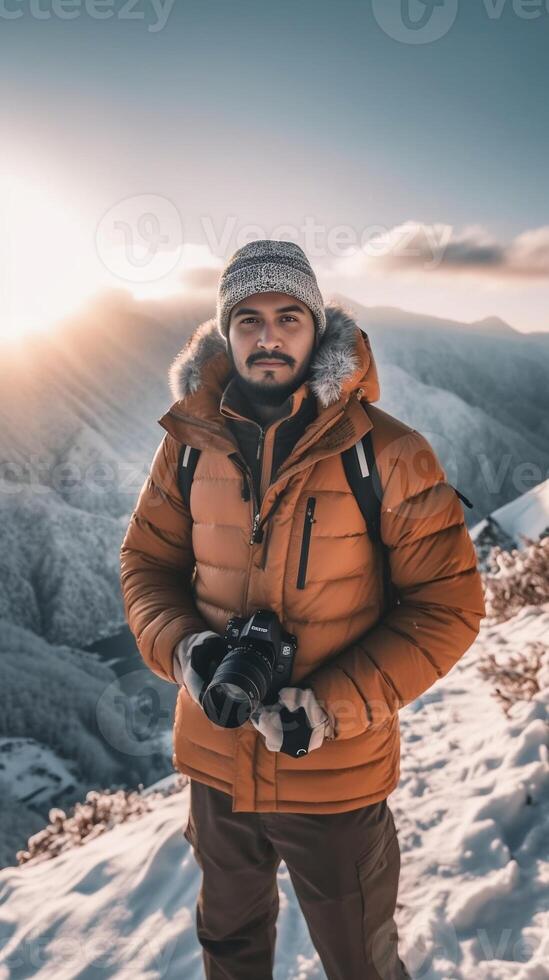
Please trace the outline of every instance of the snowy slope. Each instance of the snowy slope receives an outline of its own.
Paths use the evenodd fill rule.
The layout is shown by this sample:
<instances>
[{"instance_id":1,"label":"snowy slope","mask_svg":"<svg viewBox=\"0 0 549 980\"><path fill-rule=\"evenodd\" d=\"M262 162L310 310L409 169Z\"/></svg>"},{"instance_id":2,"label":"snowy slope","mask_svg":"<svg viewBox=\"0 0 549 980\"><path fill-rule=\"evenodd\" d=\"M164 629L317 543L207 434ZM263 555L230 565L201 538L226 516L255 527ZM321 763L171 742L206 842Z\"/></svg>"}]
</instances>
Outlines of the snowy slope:
<instances>
[{"instance_id":1,"label":"snowy slope","mask_svg":"<svg viewBox=\"0 0 549 980\"><path fill-rule=\"evenodd\" d=\"M545 687L535 700L514 705L507 720L492 693L493 685L480 677L475 666L480 655L522 652L526 643L545 640L549 634L549 603L542 607L526 607L513 619L493 627L483 626L476 642L445 678L402 712L402 748L401 781L391 799L403 851L400 896L404 959L415 978L473 980L547 980L549 973L549 768L547 709L549 705L549 675L545 669Z\"/></svg>"},{"instance_id":2,"label":"snowy slope","mask_svg":"<svg viewBox=\"0 0 549 980\"><path fill-rule=\"evenodd\" d=\"M515 706L507 719L493 696L493 686L477 673L479 654L520 651L528 641L543 640L549 633L549 606L525 608L513 619L494 627L482 626L478 640L451 672L422 697L401 711L402 759L400 787L389 797L401 843L402 867L397 919L401 940L400 953L415 980L547 980L549 976L549 773L546 718L549 701L549 669L544 669L543 688L533 701ZM194 910L201 873L182 831L187 815L188 789L156 802L151 813L118 826L77 849L63 853L53 860L7 868L0 872L0 980L20 980L32 976L42 980L93 980L97 977L139 980L203 980L201 957L194 930ZM324 976L313 948L284 863L277 874L281 894L275 980L321 980Z\"/></svg>"}]
</instances>

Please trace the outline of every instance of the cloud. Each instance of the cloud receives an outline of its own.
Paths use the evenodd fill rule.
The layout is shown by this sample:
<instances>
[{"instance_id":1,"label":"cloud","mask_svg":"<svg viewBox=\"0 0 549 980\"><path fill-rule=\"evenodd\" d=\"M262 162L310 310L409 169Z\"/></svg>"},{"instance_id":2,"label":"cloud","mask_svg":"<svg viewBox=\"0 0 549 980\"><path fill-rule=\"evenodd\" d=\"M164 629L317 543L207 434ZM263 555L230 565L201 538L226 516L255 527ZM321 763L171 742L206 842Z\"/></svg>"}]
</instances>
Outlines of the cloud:
<instances>
[{"instance_id":1,"label":"cloud","mask_svg":"<svg viewBox=\"0 0 549 980\"><path fill-rule=\"evenodd\" d=\"M469 226L457 233L453 226L440 223L431 225L410 221L386 231L373 235L356 251L337 262L337 272L351 278L360 275L416 272L441 273L448 275L467 273L480 278L493 277L501 280L507 278L540 279L549 278L549 225L525 231L506 244L499 242L478 225Z\"/></svg>"}]
</instances>

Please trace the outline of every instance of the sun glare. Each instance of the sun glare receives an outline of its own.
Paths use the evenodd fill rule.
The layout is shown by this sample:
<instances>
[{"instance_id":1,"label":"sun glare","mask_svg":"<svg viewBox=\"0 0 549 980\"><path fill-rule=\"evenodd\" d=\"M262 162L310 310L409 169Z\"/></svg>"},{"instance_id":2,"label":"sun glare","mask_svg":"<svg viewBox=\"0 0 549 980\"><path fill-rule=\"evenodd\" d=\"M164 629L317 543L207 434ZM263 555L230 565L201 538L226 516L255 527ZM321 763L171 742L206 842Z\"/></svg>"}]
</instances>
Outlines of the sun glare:
<instances>
[{"instance_id":1,"label":"sun glare","mask_svg":"<svg viewBox=\"0 0 549 980\"><path fill-rule=\"evenodd\" d=\"M159 252L161 267L141 268L141 261L135 261L135 268L143 280L132 282L128 273L135 271L129 260L134 256L123 235L129 224L119 220L118 210L111 208L100 222L88 202L77 202L73 189L23 171L13 164L7 173L0 173L5 232L0 238L0 343L22 343L29 335L51 331L65 318L88 304L101 290L121 287L127 291L129 300L161 299L189 291L184 277L197 265L203 270L220 264L203 244L183 243L172 251ZM146 251L150 244L136 236L137 246Z\"/></svg>"},{"instance_id":2,"label":"sun glare","mask_svg":"<svg viewBox=\"0 0 549 980\"><path fill-rule=\"evenodd\" d=\"M2 177L2 192L6 214L5 231L0 242L0 258L3 282L0 310L0 340L5 341L17 341L30 333L50 330L61 317L80 304L94 291L90 276L90 268L85 268L86 242L86 231L77 207L69 201L67 195L39 180L26 178L13 172Z\"/></svg>"}]
</instances>

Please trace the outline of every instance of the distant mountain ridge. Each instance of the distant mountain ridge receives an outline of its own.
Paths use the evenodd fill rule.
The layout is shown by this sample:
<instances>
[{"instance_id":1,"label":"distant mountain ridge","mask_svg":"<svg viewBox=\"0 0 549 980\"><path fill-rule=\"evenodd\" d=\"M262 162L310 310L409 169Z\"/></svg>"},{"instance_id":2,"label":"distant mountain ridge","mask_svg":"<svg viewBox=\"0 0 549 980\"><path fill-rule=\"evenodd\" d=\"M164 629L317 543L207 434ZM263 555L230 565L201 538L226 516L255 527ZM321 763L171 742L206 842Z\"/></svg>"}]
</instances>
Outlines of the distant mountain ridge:
<instances>
[{"instance_id":1,"label":"distant mountain ridge","mask_svg":"<svg viewBox=\"0 0 549 980\"><path fill-rule=\"evenodd\" d=\"M118 518L131 510L146 466L163 434L156 420L172 402L167 377L170 362L198 323L215 313L212 297L178 296L140 303L122 289L100 295L83 315L65 321L59 331L28 340L23 354L4 357L0 366L0 457L4 463L4 477L16 484L29 482L30 463L41 464L39 480L52 488L72 506ZM369 333L380 376L381 390L380 406L433 438L444 466L448 466L476 507L465 517L473 523L547 477L549 470L549 344L515 330L496 316L469 324L403 311L395 307L365 307L336 292L328 298L352 309L360 326ZM517 468L529 463L535 473L527 487L517 479ZM60 478L66 463L77 476L72 480ZM103 490L94 475L104 465Z\"/></svg>"},{"instance_id":2,"label":"distant mountain ridge","mask_svg":"<svg viewBox=\"0 0 549 980\"><path fill-rule=\"evenodd\" d=\"M468 326L474 327L477 331L493 333L514 334L519 333L502 319L496 316L490 316L477 321L471 322Z\"/></svg>"}]
</instances>

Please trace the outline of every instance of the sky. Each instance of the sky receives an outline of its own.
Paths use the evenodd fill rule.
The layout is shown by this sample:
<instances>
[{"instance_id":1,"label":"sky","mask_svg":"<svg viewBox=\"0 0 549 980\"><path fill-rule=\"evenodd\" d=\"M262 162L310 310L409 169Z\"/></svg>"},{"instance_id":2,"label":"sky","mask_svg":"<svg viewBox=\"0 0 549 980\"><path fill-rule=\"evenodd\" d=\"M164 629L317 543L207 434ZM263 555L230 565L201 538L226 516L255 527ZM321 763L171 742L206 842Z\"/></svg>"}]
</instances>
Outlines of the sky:
<instances>
[{"instance_id":1,"label":"sky","mask_svg":"<svg viewBox=\"0 0 549 980\"><path fill-rule=\"evenodd\" d=\"M0 0L0 80L5 97L0 116L2 199L6 233L0 239L0 336L48 327L103 288L126 287L136 296L162 295L203 284L212 287L223 264L236 248L253 238L292 238L308 252L326 301L335 290L369 306L391 306L468 322L497 315L520 331L549 330L549 204L547 170L549 151L549 0L344 0L338 3L280 0L275 4L221 0Z\"/></svg>"}]
</instances>

